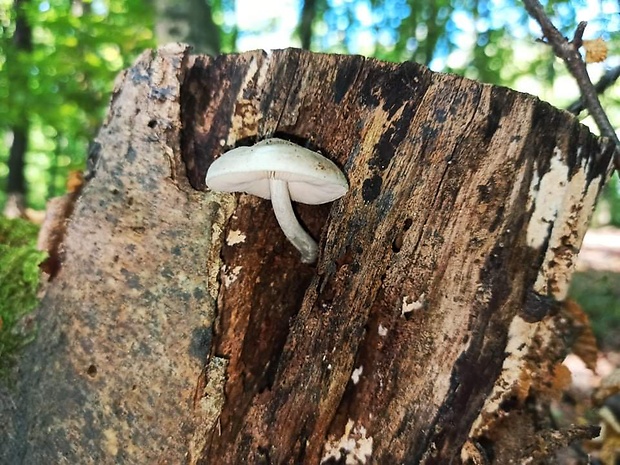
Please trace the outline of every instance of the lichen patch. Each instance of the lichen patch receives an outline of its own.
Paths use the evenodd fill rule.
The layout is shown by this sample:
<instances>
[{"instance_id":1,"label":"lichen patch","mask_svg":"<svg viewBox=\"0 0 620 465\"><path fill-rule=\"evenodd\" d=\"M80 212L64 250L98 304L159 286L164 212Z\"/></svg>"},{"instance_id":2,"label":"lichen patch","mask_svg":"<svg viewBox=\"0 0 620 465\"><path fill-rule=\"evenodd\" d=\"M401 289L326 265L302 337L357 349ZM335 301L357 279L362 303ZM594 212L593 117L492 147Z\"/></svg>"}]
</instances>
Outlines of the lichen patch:
<instances>
[{"instance_id":1,"label":"lichen patch","mask_svg":"<svg viewBox=\"0 0 620 465\"><path fill-rule=\"evenodd\" d=\"M407 314L419 310L423 308L425 304L425 295L423 292L418 299L414 301L411 297L407 296L403 296L402 300L401 315L405 316Z\"/></svg>"},{"instance_id":2,"label":"lichen patch","mask_svg":"<svg viewBox=\"0 0 620 465\"><path fill-rule=\"evenodd\" d=\"M242 269L242 266L236 266L230 270L225 264L222 268L222 281L225 287L227 288L238 279L238 277Z\"/></svg>"},{"instance_id":3,"label":"lichen patch","mask_svg":"<svg viewBox=\"0 0 620 465\"><path fill-rule=\"evenodd\" d=\"M117 435L115 430L111 428L108 428L103 431L104 441L104 445L105 449L109 456L115 457L118 453L119 448L118 439Z\"/></svg>"},{"instance_id":4,"label":"lichen patch","mask_svg":"<svg viewBox=\"0 0 620 465\"><path fill-rule=\"evenodd\" d=\"M321 464L331 461L348 465L359 465L369 463L373 449L373 437L367 437L367 432L365 427L361 425L355 426L355 422L349 419L345 427L344 433L340 439L333 438L325 444L325 452L321 460Z\"/></svg>"},{"instance_id":5,"label":"lichen patch","mask_svg":"<svg viewBox=\"0 0 620 465\"><path fill-rule=\"evenodd\" d=\"M351 377L351 381L352 380L354 384L358 384L361 376L363 372L363 366L361 366L353 370Z\"/></svg>"},{"instance_id":6,"label":"lichen patch","mask_svg":"<svg viewBox=\"0 0 620 465\"><path fill-rule=\"evenodd\" d=\"M534 210L527 231L527 242L530 247L537 248L541 247L549 235L552 225L556 218L563 200L563 193L568 178L569 168L560 149L555 146L550 163L549 170L540 178L534 176L530 188L529 197L528 201L534 203Z\"/></svg>"},{"instance_id":7,"label":"lichen patch","mask_svg":"<svg viewBox=\"0 0 620 465\"><path fill-rule=\"evenodd\" d=\"M244 242L246 238L245 234L238 230L231 230L228 235L226 239L226 243L228 246L232 246Z\"/></svg>"},{"instance_id":8,"label":"lichen patch","mask_svg":"<svg viewBox=\"0 0 620 465\"><path fill-rule=\"evenodd\" d=\"M550 295L559 301L566 298L577 255L586 232L600 186L603 180L600 176L588 181L587 166L582 166L568 179L568 170L560 151L555 150L550 169L540 181L540 187L536 196L534 212L527 233L528 244L536 248L547 242L545 256L533 290L541 295Z\"/></svg>"}]
</instances>

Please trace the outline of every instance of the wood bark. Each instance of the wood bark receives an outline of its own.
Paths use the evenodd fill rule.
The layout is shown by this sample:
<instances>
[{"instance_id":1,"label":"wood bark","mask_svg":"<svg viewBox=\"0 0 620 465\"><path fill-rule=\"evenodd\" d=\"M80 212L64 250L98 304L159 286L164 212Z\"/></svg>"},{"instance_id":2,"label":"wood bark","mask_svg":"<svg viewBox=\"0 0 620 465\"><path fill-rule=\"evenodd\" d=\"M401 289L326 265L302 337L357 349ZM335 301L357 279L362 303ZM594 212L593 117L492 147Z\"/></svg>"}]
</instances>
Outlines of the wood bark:
<instances>
[{"instance_id":1,"label":"wood bark","mask_svg":"<svg viewBox=\"0 0 620 465\"><path fill-rule=\"evenodd\" d=\"M2 457L10 463L223 463L306 464L329 463L517 463L528 458L543 462L569 441L589 433L580 428L556 432L539 407L560 391L566 376L560 363L575 329L563 305L574 262L597 195L608 176L613 149L570 116L531 96L435 72L415 63L391 64L354 56L323 55L291 50L210 57L188 55L187 48L176 44L144 55L118 81L109 112L91 156L92 172L71 214L59 252L58 267L36 317L40 329L21 366L20 394L6 427L8 445ZM203 178L210 163L228 149L274 136L283 137L320 151L343 168L351 187L346 197L325 206L295 206L299 217L321 246L317 265L305 265L277 227L269 202L251 196L213 193L206 189Z\"/></svg>"}]
</instances>

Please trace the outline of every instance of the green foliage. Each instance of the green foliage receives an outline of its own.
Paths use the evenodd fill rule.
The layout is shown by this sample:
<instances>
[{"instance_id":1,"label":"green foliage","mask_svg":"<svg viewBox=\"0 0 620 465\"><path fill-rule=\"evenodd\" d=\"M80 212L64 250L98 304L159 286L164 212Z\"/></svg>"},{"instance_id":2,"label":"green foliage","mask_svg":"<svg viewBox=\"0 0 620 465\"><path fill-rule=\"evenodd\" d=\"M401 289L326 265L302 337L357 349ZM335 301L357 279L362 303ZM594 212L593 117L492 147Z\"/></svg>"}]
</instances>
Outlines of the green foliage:
<instances>
[{"instance_id":1,"label":"green foliage","mask_svg":"<svg viewBox=\"0 0 620 465\"><path fill-rule=\"evenodd\" d=\"M101 122L113 81L118 72L129 65L142 50L155 46L154 32L155 16L154 3L140 0L23 0L25 13L33 33L33 52L17 51L13 43L16 13L11 0L0 0L0 137L6 142L0 145L0 207L4 204L3 194L8 172L6 162L10 145L10 127L28 122L31 129L26 176L29 188L28 205L41 210L47 198L62 193L68 170L82 168L87 148ZM427 64L436 71L452 72L483 81L533 93L559 107L567 105L577 97L577 89L567 79L563 64L555 60L549 46L534 41L540 36L540 28L530 20L521 2L516 0L437 0L426 2L410 0L314 0L313 42L311 47L314 51L361 54L396 62L411 60ZM268 35L294 18L283 18L278 10L271 21L249 21L244 28L237 24L241 2L230 0L207 0L214 24L219 28L219 42L223 53L235 52L240 39ZM571 36L582 12L592 10L593 2L584 0L550 0L544 3L552 19L567 36ZM600 0L598 14L586 29L586 39L601 35L609 39L618 25L616 0ZM613 122L620 121L620 90L607 92L604 103ZM618 41L609 40L610 57L618 56ZM590 66L594 79L604 71L604 66Z\"/></svg>"},{"instance_id":2,"label":"green foliage","mask_svg":"<svg viewBox=\"0 0 620 465\"><path fill-rule=\"evenodd\" d=\"M0 217L0 379L5 378L14 363L18 350L32 338L32 332L19 328L18 322L20 318L32 310L37 304L37 290L39 282L39 265L44 258L46 254L36 249L37 226L20 219L10 220Z\"/></svg>"},{"instance_id":3,"label":"green foliage","mask_svg":"<svg viewBox=\"0 0 620 465\"><path fill-rule=\"evenodd\" d=\"M606 186L602 198L602 206L608 210L609 217L608 220L609 224L620 227L620 187L619 174L616 172L615 174Z\"/></svg>"},{"instance_id":4,"label":"green foliage","mask_svg":"<svg viewBox=\"0 0 620 465\"><path fill-rule=\"evenodd\" d=\"M578 272L574 274L570 291L571 297L578 302L589 316L599 345L604 349L620 350L620 273L590 270L586 272Z\"/></svg>"},{"instance_id":5,"label":"green foliage","mask_svg":"<svg viewBox=\"0 0 620 465\"><path fill-rule=\"evenodd\" d=\"M429 2L410 0L317 0L312 50L366 55L389 61L399 62L411 60L428 65L433 70L458 74L488 83L506 86L533 93L559 107L566 106L579 96L561 61L556 60L550 47L535 40L541 37L540 27L531 20L520 0L505 0L501 2L486 0L436 0ZM571 37L580 19L593 10L593 2L584 0L549 0L545 4L550 17L566 36ZM587 28L585 38L603 37L608 39L618 26L618 4L613 0L602 0L598 6L599 11ZM591 65L590 70L594 79L604 71L604 65ZM609 41L610 57L614 56L615 41ZM617 106L618 98L608 104ZM620 114L616 119L620 123Z\"/></svg>"},{"instance_id":6,"label":"green foliage","mask_svg":"<svg viewBox=\"0 0 620 465\"><path fill-rule=\"evenodd\" d=\"M29 186L35 186L28 196L29 205L42 210L49 194L61 194L68 170L83 167L88 144L100 126L115 77L124 68L143 50L155 45L153 34L154 14L152 4L139 0L84 0L80 2L65 0L29 0L24 5L24 13L32 30L33 47L31 52L15 49L14 40L16 12L12 5L12 0L0 0L0 137L10 146L10 127L28 124L31 129L26 176ZM0 191L4 192L4 185L6 181L8 149L0 148ZM4 200L0 196L0 207Z\"/></svg>"},{"instance_id":7,"label":"green foliage","mask_svg":"<svg viewBox=\"0 0 620 465\"><path fill-rule=\"evenodd\" d=\"M235 6L234 0L208 0L209 5L210 3L214 23L220 29L220 49L222 53L231 53L236 51L236 43L239 32L239 29L235 23L226 20L226 18L231 16L234 12Z\"/></svg>"}]
</instances>

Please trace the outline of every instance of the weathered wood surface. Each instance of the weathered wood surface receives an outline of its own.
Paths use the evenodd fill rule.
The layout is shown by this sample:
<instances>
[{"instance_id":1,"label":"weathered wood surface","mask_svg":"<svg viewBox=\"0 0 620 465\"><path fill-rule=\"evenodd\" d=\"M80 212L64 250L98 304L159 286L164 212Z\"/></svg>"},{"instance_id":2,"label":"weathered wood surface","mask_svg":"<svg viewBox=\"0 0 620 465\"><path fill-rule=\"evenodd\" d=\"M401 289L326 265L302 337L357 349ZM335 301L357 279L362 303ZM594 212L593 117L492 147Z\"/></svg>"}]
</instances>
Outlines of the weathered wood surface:
<instances>
[{"instance_id":1,"label":"weathered wood surface","mask_svg":"<svg viewBox=\"0 0 620 465\"><path fill-rule=\"evenodd\" d=\"M219 240L215 223L226 208L225 202L215 203L211 195L196 191L188 183L180 156L180 87L187 65L185 47L172 47L154 56L146 52L134 66L119 77L107 119L90 153L91 177L76 204L61 249L60 268L48 286L36 318L39 326L38 338L29 348L21 367L22 375L12 428L2 439L0 463L21 464L181 463L198 418L192 408L194 391L208 353L215 305L215 275L208 276L208 262L216 266Z\"/></svg>"},{"instance_id":2,"label":"weathered wood surface","mask_svg":"<svg viewBox=\"0 0 620 465\"><path fill-rule=\"evenodd\" d=\"M596 198L609 170L612 150L570 116L530 96L448 75L436 74L415 63L389 64L354 56L321 55L292 50L194 58L182 46L171 46L153 55L145 54L119 79L107 121L98 138L96 171L77 203L65 236L62 267L50 285L38 316L41 331L22 366L23 380L7 451L13 463L241 463L290 464L343 463L482 463L550 454L539 445L540 425L525 421L525 399L545 395L543 384L566 352L570 324L554 302L564 299L574 260ZM228 148L273 136L283 137L319 150L343 168L352 189L345 197L327 206L297 206L299 217L321 244L317 265L304 265L278 228L269 203L253 197L208 193L203 180L209 164ZM510 444L501 433L514 420L522 437Z\"/></svg>"}]
</instances>

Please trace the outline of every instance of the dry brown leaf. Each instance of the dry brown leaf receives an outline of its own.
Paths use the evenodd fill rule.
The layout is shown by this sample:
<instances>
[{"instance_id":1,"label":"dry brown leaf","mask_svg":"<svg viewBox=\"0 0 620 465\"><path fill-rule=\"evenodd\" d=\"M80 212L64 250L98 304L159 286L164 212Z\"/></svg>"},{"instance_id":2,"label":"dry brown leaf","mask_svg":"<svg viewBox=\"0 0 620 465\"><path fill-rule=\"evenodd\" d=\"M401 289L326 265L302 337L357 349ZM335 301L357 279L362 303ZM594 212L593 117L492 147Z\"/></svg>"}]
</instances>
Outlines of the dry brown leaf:
<instances>
[{"instance_id":1,"label":"dry brown leaf","mask_svg":"<svg viewBox=\"0 0 620 465\"><path fill-rule=\"evenodd\" d=\"M599 387L596 391L593 397L594 401L597 405L602 405L607 398L619 393L620 393L620 368L617 368L604 378L603 379Z\"/></svg>"},{"instance_id":2,"label":"dry brown leaf","mask_svg":"<svg viewBox=\"0 0 620 465\"><path fill-rule=\"evenodd\" d=\"M568 367L561 363L559 363L554 366L553 371L553 380L551 389L554 394L559 397L563 391L567 389L570 385L572 380L572 375Z\"/></svg>"},{"instance_id":3,"label":"dry brown leaf","mask_svg":"<svg viewBox=\"0 0 620 465\"><path fill-rule=\"evenodd\" d=\"M616 432L609 428L608 429L608 433L604 439L602 444L600 448L599 457L601 461L604 465L614 465L618 463L617 461L620 456L620 435Z\"/></svg>"},{"instance_id":4,"label":"dry brown leaf","mask_svg":"<svg viewBox=\"0 0 620 465\"><path fill-rule=\"evenodd\" d=\"M521 403L525 401L530 392L533 382L532 375L532 371L536 369L528 364L525 369L521 372L519 376L519 380L515 388L515 393L518 399Z\"/></svg>"},{"instance_id":5,"label":"dry brown leaf","mask_svg":"<svg viewBox=\"0 0 620 465\"><path fill-rule=\"evenodd\" d=\"M76 170L72 170L74 171L70 171L67 180L66 186L69 193L72 193L80 190L84 182L83 174L82 171Z\"/></svg>"},{"instance_id":6,"label":"dry brown leaf","mask_svg":"<svg viewBox=\"0 0 620 465\"><path fill-rule=\"evenodd\" d=\"M598 354L597 342L588 317L579 304L571 299L567 299L564 303L564 307L568 313L573 317L573 324L578 330L578 335L572 347L572 352L580 358L590 370L595 371Z\"/></svg>"},{"instance_id":7,"label":"dry brown leaf","mask_svg":"<svg viewBox=\"0 0 620 465\"><path fill-rule=\"evenodd\" d=\"M586 51L586 63L595 63L604 61L607 57L608 50L607 45L602 38L591 40L583 40L583 46Z\"/></svg>"}]
</instances>

